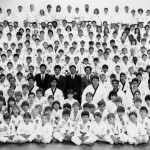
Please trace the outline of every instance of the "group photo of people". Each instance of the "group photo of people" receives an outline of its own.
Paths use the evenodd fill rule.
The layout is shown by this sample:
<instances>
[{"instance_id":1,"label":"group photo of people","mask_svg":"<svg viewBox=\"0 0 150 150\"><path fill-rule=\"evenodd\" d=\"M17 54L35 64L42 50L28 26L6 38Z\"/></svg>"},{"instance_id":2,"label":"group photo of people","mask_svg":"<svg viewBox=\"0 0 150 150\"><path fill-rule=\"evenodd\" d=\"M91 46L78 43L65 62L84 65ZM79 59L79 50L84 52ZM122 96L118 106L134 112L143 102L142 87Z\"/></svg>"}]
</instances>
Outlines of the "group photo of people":
<instances>
[{"instance_id":1,"label":"group photo of people","mask_svg":"<svg viewBox=\"0 0 150 150\"><path fill-rule=\"evenodd\" d=\"M89 4L85 4L82 9L68 4L64 11L60 5L55 6L51 3L38 11L33 3L28 6L29 11L25 11L22 5L17 5L17 12L13 12L11 8L4 11L3 7L0 7L0 143L46 143L44 144L69 142L68 143L74 145L92 145L97 142L109 144L120 145L128 144L136 146L140 144L148 145L150 134L150 10L145 10L141 8L135 9L125 5L122 12L117 4L110 13L110 7L98 8L91 8Z\"/></svg>"}]
</instances>

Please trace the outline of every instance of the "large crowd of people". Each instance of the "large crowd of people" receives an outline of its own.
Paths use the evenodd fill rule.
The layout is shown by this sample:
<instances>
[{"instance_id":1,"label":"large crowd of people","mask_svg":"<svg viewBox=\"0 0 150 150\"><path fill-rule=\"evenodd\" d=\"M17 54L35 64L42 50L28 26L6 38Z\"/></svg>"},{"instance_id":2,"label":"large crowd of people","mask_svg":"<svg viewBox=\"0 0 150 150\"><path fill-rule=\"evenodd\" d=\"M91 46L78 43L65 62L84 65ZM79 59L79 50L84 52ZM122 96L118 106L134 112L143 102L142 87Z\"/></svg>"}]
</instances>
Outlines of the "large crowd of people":
<instances>
[{"instance_id":1,"label":"large crowd of people","mask_svg":"<svg viewBox=\"0 0 150 150\"><path fill-rule=\"evenodd\" d=\"M48 143L57 141L61 142L65 141L72 142L77 145L86 144L92 144L97 141L106 142L112 144L122 144L127 143L135 145L144 143L148 143L150 135L150 30L150 10L144 10L140 8L137 10L132 9L127 6L124 7L124 11L120 12L119 7L115 5L114 12L110 13L108 7L100 11L98 7L92 10L87 3L82 11L77 7L73 10L72 6L68 5L65 12L61 12L61 6L59 5L55 8L48 4L46 10L42 9L37 12L31 3L29 12L24 12L23 6L18 6L18 12L14 13L9 8L5 16L1 7L0 10L0 142L5 143L16 143L35 142Z\"/></svg>"}]
</instances>

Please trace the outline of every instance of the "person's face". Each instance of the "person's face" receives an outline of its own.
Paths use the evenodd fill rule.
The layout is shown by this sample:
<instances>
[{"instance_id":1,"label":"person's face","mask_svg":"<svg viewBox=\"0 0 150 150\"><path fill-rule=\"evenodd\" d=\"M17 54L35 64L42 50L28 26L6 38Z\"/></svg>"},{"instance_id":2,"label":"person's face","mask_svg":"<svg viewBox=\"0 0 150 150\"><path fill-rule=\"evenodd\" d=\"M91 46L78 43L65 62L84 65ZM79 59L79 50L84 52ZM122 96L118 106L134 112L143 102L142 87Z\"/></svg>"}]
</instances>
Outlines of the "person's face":
<instances>
[{"instance_id":1,"label":"person's face","mask_svg":"<svg viewBox=\"0 0 150 150\"><path fill-rule=\"evenodd\" d=\"M27 87L26 87L21 90L24 92L22 93L27 94L29 90L28 89Z\"/></svg>"},{"instance_id":2,"label":"person's face","mask_svg":"<svg viewBox=\"0 0 150 150\"><path fill-rule=\"evenodd\" d=\"M90 107L90 113L94 115L96 108L92 107L91 109Z\"/></svg>"},{"instance_id":3,"label":"person's face","mask_svg":"<svg viewBox=\"0 0 150 150\"><path fill-rule=\"evenodd\" d=\"M108 9L104 9L104 13L107 14L108 13Z\"/></svg>"},{"instance_id":4,"label":"person's face","mask_svg":"<svg viewBox=\"0 0 150 150\"><path fill-rule=\"evenodd\" d=\"M114 125L115 123L115 118L109 118L108 121L110 124Z\"/></svg>"},{"instance_id":5,"label":"person's face","mask_svg":"<svg viewBox=\"0 0 150 150\"><path fill-rule=\"evenodd\" d=\"M126 79L125 75L121 75L120 80L126 81L124 80Z\"/></svg>"},{"instance_id":6,"label":"person's face","mask_svg":"<svg viewBox=\"0 0 150 150\"><path fill-rule=\"evenodd\" d=\"M116 72L120 72L120 67L116 67L115 70L116 68Z\"/></svg>"},{"instance_id":7,"label":"person's face","mask_svg":"<svg viewBox=\"0 0 150 150\"><path fill-rule=\"evenodd\" d=\"M138 101L134 103L136 108L140 108L141 106L141 102L138 102Z\"/></svg>"},{"instance_id":8,"label":"person's face","mask_svg":"<svg viewBox=\"0 0 150 150\"><path fill-rule=\"evenodd\" d=\"M51 83L52 88L53 87L56 87L57 83L56 80L53 80Z\"/></svg>"},{"instance_id":9,"label":"person's face","mask_svg":"<svg viewBox=\"0 0 150 150\"><path fill-rule=\"evenodd\" d=\"M8 69L12 69L13 65L12 67L12 64L8 64Z\"/></svg>"},{"instance_id":10,"label":"person's face","mask_svg":"<svg viewBox=\"0 0 150 150\"><path fill-rule=\"evenodd\" d=\"M58 68L55 69L55 74L58 75L60 74L61 70Z\"/></svg>"},{"instance_id":11,"label":"person's face","mask_svg":"<svg viewBox=\"0 0 150 150\"><path fill-rule=\"evenodd\" d=\"M33 104L35 100L35 96L33 95L29 95L29 100L31 104Z\"/></svg>"},{"instance_id":12,"label":"person's face","mask_svg":"<svg viewBox=\"0 0 150 150\"><path fill-rule=\"evenodd\" d=\"M3 101L0 101L0 106L3 106Z\"/></svg>"},{"instance_id":13,"label":"person's face","mask_svg":"<svg viewBox=\"0 0 150 150\"><path fill-rule=\"evenodd\" d=\"M10 9L8 12L7 10L7 14L10 15L11 13Z\"/></svg>"},{"instance_id":14,"label":"person's face","mask_svg":"<svg viewBox=\"0 0 150 150\"><path fill-rule=\"evenodd\" d=\"M101 113L102 112L104 111L106 106L105 105L101 105L98 107Z\"/></svg>"},{"instance_id":15,"label":"person's face","mask_svg":"<svg viewBox=\"0 0 150 150\"><path fill-rule=\"evenodd\" d=\"M34 85L34 80L32 79L31 78L28 82L30 86L33 85Z\"/></svg>"},{"instance_id":16,"label":"person's face","mask_svg":"<svg viewBox=\"0 0 150 150\"><path fill-rule=\"evenodd\" d=\"M42 119L42 125L45 125L48 121L47 117L46 116L42 116L41 121Z\"/></svg>"},{"instance_id":17,"label":"person's face","mask_svg":"<svg viewBox=\"0 0 150 150\"><path fill-rule=\"evenodd\" d=\"M54 99L53 98L49 98L48 101L48 102L51 106L54 101Z\"/></svg>"},{"instance_id":18,"label":"person's face","mask_svg":"<svg viewBox=\"0 0 150 150\"><path fill-rule=\"evenodd\" d=\"M113 89L114 88L118 88L118 83L116 82L112 82Z\"/></svg>"},{"instance_id":19,"label":"person's face","mask_svg":"<svg viewBox=\"0 0 150 150\"><path fill-rule=\"evenodd\" d=\"M105 81L106 80L106 76L105 75L101 75L100 77L101 81Z\"/></svg>"},{"instance_id":20,"label":"person's face","mask_svg":"<svg viewBox=\"0 0 150 150\"><path fill-rule=\"evenodd\" d=\"M13 84L15 84L15 79L14 78L9 80L10 85Z\"/></svg>"},{"instance_id":21,"label":"person's face","mask_svg":"<svg viewBox=\"0 0 150 150\"><path fill-rule=\"evenodd\" d=\"M45 114L51 115L52 111L49 109L45 111Z\"/></svg>"},{"instance_id":22,"label":"person's face","mask_svg":"<svg viewBox=\"0 0 150 150\"><path fill-rule=\"evenodd\" d=\"M137 117L134 115L132 115L128 118L130 118L131 122L135 123L137 121Z\"/></svg>"},{"instance_id":23,"label":"person's face","mask_svg":"<svg viewBox=\"0 0 150 150\"><path fill-rule=\"evenodd\" d=\"M124 112L117 112L117 113L119 117L123 117L124 116Z\"/></svg>"},{"instance_id":24,"label":"person's face","mask_svg":"<svg viewBox=\"0 0 150 150\"><path fill-rule=\"evenodd\" d=\"M73 108L74 111L78 111L79 110L79 106L78 105L74 105Z\"/></svg>"},{"instance_id":25,"label":"person's face","mask_svg":"<svg viewBox=\"0 0 150 150\"><path fill-rule=\"evenodd\" d=\"M8 94L10 97L14 95L14 91L9 91Z\"/></svg>"},{"instance_id":26,"label":"person's face","mask_svg":"<svg viewBox=\"0 0 150 150\"><path fill-rule=\"evenodd\" d=\"M7 125L11 124L10 123L10 119L6 119L4 120Z\"/></svg>"},{"instance_id":27,"label":"person's face","mask_svg":"<svg viewBox=\"0 0 150 150\"><path fill-rule=\"evenodd\" d=\"M137 91L134 95L134 98L141 97L141 94L138 92Z\"/></svg>"},{"instance_id":28,"label":"person's face","mask_svg":"<svg viewBox=\"0 0 150 150\"><path fill-rule=\"evenodd\" d=\"M1 79L0 77L1 82L4 82L5 80L5 76L1 76Z\"/></svg>"},{"instance_id":29,"label":"person's face","mask_svg":"<svg viewBox=\"0 0 150 150\"><path fill-rule=\"evenodd\" d=\"M88 94L86 96L86 100L89 104L93 99L92 95Z\"/></svg>"},{"instance_id":30,"label":"person's face","mask_svg":"<svg viewBox=\"0 0 150 150\"><path fill-rule=\"evenodd\" d=\"M138 84L137 82L133 82L132 85L133 88L137 88Z\"/></svg>"},{"instance_id":31,"label":"person's face","mask_svg":"<svg viewBox=\"0 0 150 150\"><path fill-rule=\"evenodd\" d=\"M113 103L116 97L116 95L111 95L111 100Z\"/></svg>"},{"instance_id":32,"label":"person's face","mask_svg":"<svg viewBox=\"0 0 150 150\"><path fill-rule=\"evenodd\" d=\"M98 116L95 116L95 120L96 122L100 122L101 120L102 119Z\"/></svg>"},{"instance_id":33,"label":"person's face","mask_svg":"<svg viewBox=\"0 0 150 150\"><path fill-rule=\"evenodd\" d=\"M37 95L38 98L41 98L43 95L43 93L39 91L38 91L36 95Z\"/></svg>"},{"instance_id":34,"label":"person's face","mask_svg":"<svg viewBox=\"0 0 150 150\"><path fill-rule=\"evenodd\" d=\"M15 107L13 110L14 115L17 116L19 113L19 109Z\"/></svg>"},{"instance_id":35,"label":"person's face","mask_svg":"<svg viewBox=\"0 0 150 150\"><path fill-rule=\"evenodd\" d=\"M44 67L40 67L40 70L42 74L44 74L46 70L46 68Z\"/></svg>"},{"instance_id":36,"label":"person's face","mask_svg":"<svg viewBox=\"0 0 150 150\"><path fill-rule=\"evenodd\" d=\"M145 110L141 110L140 113L141 117L144 118L147 116L147 112Z\"/></svg>"},{"instance_id":37,"label":"person's face","mask_svg":"<svg viewBox=\"0 0 150 150\"><path fill-rule=\"evenodd\" d=\"M98 85L99 81L98 79L93 79L92 81L93 85Z\"/></svg>"},{"instance_id":38,"label":"person's face","mask_svg":"<svg viewBox=\"0 0 150 150\"><path fill-rule=\"evenodd\" d=\"M59 109L59 104L55 103L54 105L54 109L57 110Z\"/></svg>"},{"instance_id":39,"label":"person's face","mask_svg":"<svg viewBox=\"0 0 150 150\"><path fill-rule=\"evenodd\" d=\"M125 12L128 13L129 9L128 7L125 7Z\"/></svg>"},{"instance_id":40,"label":"person's face","mask_svg":"<svg viewBox=\"0 0 150 150\"><path fill-rule=\"evenodd\" d=\"M122 106L122 102L115 102L115 104L117 107Z\"/></svg>"},{"instance_id":41,"label":"person's face","mask_svg":"<svg viewBox=\"0 0 150 150\"><path fill-rule=\"evenodd\" d=\"M63 116L64 120L68 121L67 120L69 119L69 115L68 114L64 114Z\"/></svg>"},{"instance_id":42,"label":"person's face","mask_svg":"<svg viewBox=\"0 0 150 150\"><path fill-rule=\"evenodd\" d=\"M34 5L30 5L30 10L33 11L34 9Z\"/></svg>"},{"instance_id":43,"label":"person's face","mask_svg":"<svg viewBox=\"0 0 150 150\"><path fill-rule=\"evenodd\" d=\"M29 118L24 118L24 120L25 124L29 124L29 123L31 119Z\"/></svg>"},{"instance_id":44,"label":"person's face","mask_svg":"<svg viewBox=\"0 0 150 150\"><path fill-rule=\"evenodd\" d=\"M15 102L11 100L9 103L9 104L11 107L14 106Z\"/></svg>"},{"instance_id":45,"label":"person's face","mask_svg":"<svg viewBox=\"0 0 150 150\"><path fill-rule=\"evenodd\" d=\"M75 74L76 70L75 67L71 67L70 70L71 74Z\"/></svg>"},{"instance_id":46,"label":"person's face","mask_svg":"<svg viewBox=\"0 0 150 150\"><path fill-rule=\"evenodd\" d=\"M30 67L29 70L30 73L33 73L34 71L33 67Z\"/></svg>"},{"instance_id":47,"label":"person's face","mask_svg":"<svg viewBox=\"0 0 150 150\"><path fill-rule=\"evenodd\" d=\"M149 107L150 105L150 100L147 100L146 103Z\"/></svg>"},{"instance_id":48,"label":"person's face","mask_svg":"<svg viewBox=\"0 0 150 150\"><path fill-rule=\"evenodd\" d=\"M23 76L21 75L19 75L17 76L18 80L21 80Z\"/></svg>"},{"instance_id":49,"label":"person's face","mask_svg":"<svg viewBox=\"0 0 150 150\"><path fill-rule=\"evenodd\" d=\"M22 7L18 7L19 12L22 12L23 7L22 9Z\"/></svg>"},{"instance_id":50,"label":"person's face","mask_svg":"<svg viewBox=\"0 0 150 150\"><path fill-rule=\"evenodd\" d=\"M89 121L89 117L87 116L82 116L82 119L83 123L87 123Z\"/></svg>"},{"instance_id":51,"label":"person's face","mask_svg":"<svg viewBox=\"0 0 150 150\"><path fill-rule=\"evenodd\" d=\"M71 94L68 94L68 98L73 98L73 94L69 93Z\"/></svg>"},{"instance_id":52,"label":"person's face","mask_svg":"<svg viewBox=\"0 0 150 150\"><path fill-rule=\"evenodd\" d=\"M119 11L119 7L117 5L115 8L116 13L117 12Z\"/></svg>"}]
</instances>

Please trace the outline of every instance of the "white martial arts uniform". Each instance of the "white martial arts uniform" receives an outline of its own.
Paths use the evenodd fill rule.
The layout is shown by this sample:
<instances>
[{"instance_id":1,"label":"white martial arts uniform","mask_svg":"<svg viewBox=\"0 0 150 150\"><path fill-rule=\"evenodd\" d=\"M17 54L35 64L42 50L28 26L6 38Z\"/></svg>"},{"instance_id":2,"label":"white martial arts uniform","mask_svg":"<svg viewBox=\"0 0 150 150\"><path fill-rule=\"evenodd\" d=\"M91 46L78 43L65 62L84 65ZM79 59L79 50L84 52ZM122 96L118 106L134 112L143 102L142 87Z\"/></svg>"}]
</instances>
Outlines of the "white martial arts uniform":
<instances>
[{"instance_id":1,"label":"white martial arts uniform","mask_svg":"<svg viewBox=\"0 0 150 150\"><path fill-rule=\"evenodd\" d=\"M0 142L5 143L7 142L7 139L8 141L10 136L15 136L16 135L15 131L15 127L13 123L9 122L11 123L8 125L4 122L3 121L0 125ZM14 139L15 138L11 139L14 140Z\"/></svg>"},{"instance_id":2,"label":"white martial arts uniform","mask_svg":"<svg viewBox=\"0 0 150 150\"><path fill-rule=\"evenodd\" d=\"M149 139L148 134L147 136L146 130L145 130L143 125L139 122L137 120L137 124L136 125L130 121L127 126L127 133L129 137L129 142L128 140L129 144L135 144L136 142L137 141L133 138L135 137L141 140L142 140L143 137L145 137L145 140L148 141Z\"/></svg>"},{"instance_id":3,"label":"white martial arts uniform","mask_svg":"<svg viewBox=\"0 0 150 150\"><path fill-rule=\"evenodd\" d=\"M17 134L14 138L14 139L19 141L22 142L23 142L27 140L30 142L34 139L35 135L35 128L34 124L30 122L27 124L24 123L26 122L21 122L19 125L17 130ZM22 136L22 134L28 135L29 137L27 139Z\"/></svg>"},{"instance_id":4,"label":"white martial arts uniform","mask_svg":"<svg viewBox=\"0 0 150 150\"><path fill-rule=\"evenodd\" d=\"M94 143L96 139L95 138L94 133L92 131L92 125L90 121L89 121L85 124L84 125L83 121L80 121L79 123L78 121L77 128L73 137L72 138L72 142L76 144L77 145L86 144L90 144ZM79 137L88 137L83 143Z\"/></svg>"},{"instance_id":5,"label":"white martial arts uniform","mask_svg":"<svg viewBox=\"0 0 150 150\"><path fill-rule=\"evenodd\" d=\"M43 137L42 142L43 143L50 143L52 139L53 129L52 125L48 122L49 123L44 124L46 125L39 124L36 129L35 133L36 135L35 139L37 139L37 137L38 135L42 137Z\"/></svg>"},{"instance_id":6,"label":"white martial arts uniform","mask_svg":"<svg viewBox=\"0 0 150 150\"><path fill-rule=\"evenodd\" d=\"M62 142L65 138L65 134L69 134L74 133L75 129L73 122L69 119L67 121L63 119L61 121L60 119L58 126L55 128L54 132L53 137L59 141L60 142Z\"/></svg>"}]
</instances>

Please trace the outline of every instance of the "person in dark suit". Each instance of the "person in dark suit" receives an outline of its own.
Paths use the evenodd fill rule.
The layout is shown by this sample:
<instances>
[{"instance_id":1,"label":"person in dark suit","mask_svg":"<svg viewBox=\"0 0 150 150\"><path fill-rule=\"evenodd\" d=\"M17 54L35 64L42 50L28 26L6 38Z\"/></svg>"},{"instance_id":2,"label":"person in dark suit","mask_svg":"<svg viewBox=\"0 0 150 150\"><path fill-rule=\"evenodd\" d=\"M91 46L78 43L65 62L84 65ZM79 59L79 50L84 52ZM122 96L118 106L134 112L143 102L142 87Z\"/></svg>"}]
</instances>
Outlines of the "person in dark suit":
<instances>
[{"instance_id":1,"label":"person in dark suit","mask_svg":"<svg viewBox=\"0 0 150 150\"><path fill-rule=\"evenodd\" d=\"M82 78L82 91L89 85L92 83L92 79L93 75L91 75L92 68L90 66L86 66L84 70L85 70L86 76L85 74Z\"/></svg>"},{"instance_id":2,"label":"person in dark suit","mask_svg":"<svg viewBox=\"0 0 150 150\"><path fill-rule=\"evenodd\" d=\"M65 95L65 77L61 75L60 76L61 70L61 66L60 65L56 65L54 68L54 70L55 74L50 77L49 82L49 88L51 85L50 84L51 78L56 78L57 80L57 88L59 88Z\"/></svg>"},{"instance_id":3,"label":"person in dark suit","mask_svg":"<svg viewBox=\"0 0 150 150\"><path fill-rule=\"evenodd\" d=\"M49 75L45 73L46 69L46 65L45 64L41 64L40 67L40 72L42 73L37 74L35 77L36 85L40 88L42 88L45 92L48 88L48 83L50 76Z\"/></svg>"},{"instance_id":4,"label":"person in dark suit","mask_svg":"<svg viewBox=\"0 0 150 150\"><path fill-rule=\"evenodd\" d=\"M67 91L70 89L72 89L74 93L73 95L74 99L78 100L79 103L81 103L81 93L82 95L81 89L82 81L80 76L76 74L76 67L73 65L71 65L69 69L70 69L70 72L71 74L65 77L65 86L66 84L65 89L65 96L67 99Z\"/></svg>"}]
</instances>

